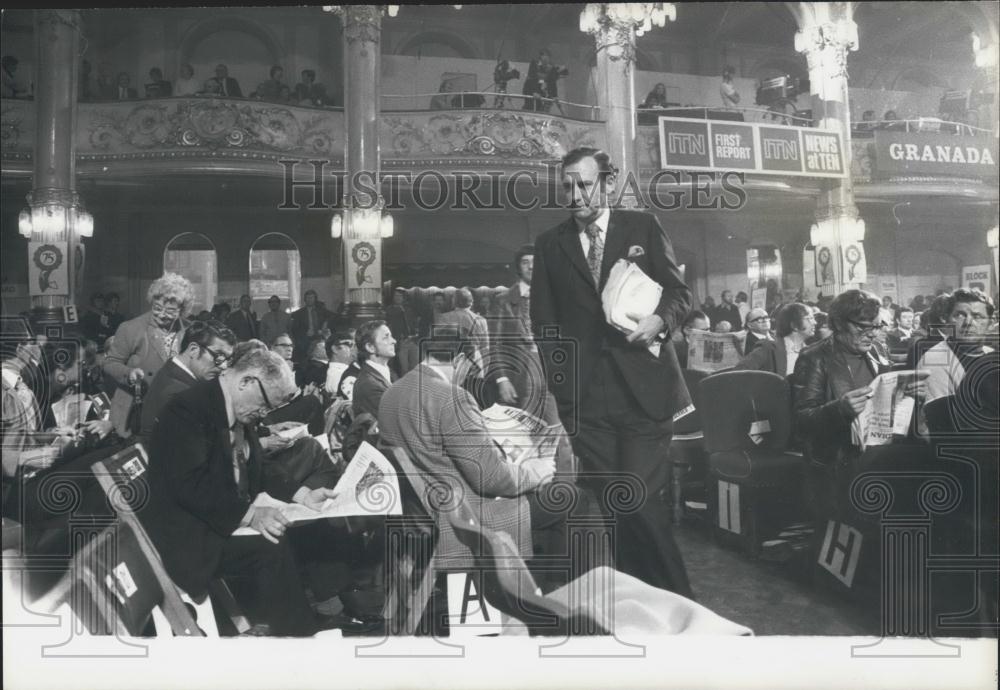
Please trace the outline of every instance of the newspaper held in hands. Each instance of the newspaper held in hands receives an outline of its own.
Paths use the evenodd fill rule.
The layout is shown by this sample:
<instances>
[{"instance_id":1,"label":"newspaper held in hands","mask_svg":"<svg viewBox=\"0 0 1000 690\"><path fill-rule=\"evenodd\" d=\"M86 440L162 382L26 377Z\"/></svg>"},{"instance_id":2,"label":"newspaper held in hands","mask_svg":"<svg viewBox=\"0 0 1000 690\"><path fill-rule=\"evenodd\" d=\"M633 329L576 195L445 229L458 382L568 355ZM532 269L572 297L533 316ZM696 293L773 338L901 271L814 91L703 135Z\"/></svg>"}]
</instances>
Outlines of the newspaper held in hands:
<instances>
[{"instance_id":1,"label":"newspaper held in hands","mask_svg":"<svg viewBox=\"0 0 1000 690\"><path fill-rule=\"evenodd\" d=\"M549 425L543 420L521 409L499 404L494 405L482 411L484 420L491 437L509 462L518 465L528 458L554 459L563 428L561 424Z\"/></svg>"},{"instance_id":2,"label":"newspaper held in hands","mask_svg":"<svg viewBox=\"0 0 1000 690\"><path fill-rule=\"evenodd\" d=\"M57 428L73 428L86 421L92 405L91 401L85 394L70 394L50 405L53 413Z\"/></svg>"},{"instance_id":3,"label":"newspaper held in hands","mask_svg":"<svg viewBox=\"0 0 1000 690\"><path fill-rule=\"evenodd\" d=\"M654 313L662 297L663 287L644 273L638 265L626 259L619 259L612 268L602 294L602 303L607 323L626 334L630 334L637 328L639 321L635 317L644 318ZM661 343L656 339L647 349L656 357L660 357Z\"/></svg>"},{"instance_id":4,"label":"newspaper held in hands","mask_svg":"<svg viewBox=\"0 0 1000 690\"><path fill-rule=\"evenodd\" d=\"M907 435L915 406L914 398L904 395L905 386L918 374L912 370L908 370L881 374L874 379L871 385L872 395L866 402L864 410L852 421L852 443L863 450L868 446L886 445L891 443L894 435Z\"/></svg>"},{"instance_id":5,"label":"newspaper held in hands","mask_svg":"<svg viewBox=\"0 0 1000 690\"><path fill-rule=\"evenodd\" d=\"M715 333L699 330L691 330L688 336L688 369L710 372L715 372L735 367L742 357L742 353L747 335L746 331L723 333Z\"/></svg>"},{"instance_id":6,"label":"newspaper held in hands","mask_svg":"<svg viewBox=\"0 0 1000 690\"><path fill-rule=\"evenodd\" d=\"M257 495L253 506L280 509L283 515L292 523L325 518L377 515L398 515L402 513L398 479L395 469L382 454L367 442L363 442L335 487L336 497L326 500L318 511L300 504L283 502L263 492ZM257 535L258 531L249 527L242 527L233 532L234 536Z\"/></svg>"}]
</instances>

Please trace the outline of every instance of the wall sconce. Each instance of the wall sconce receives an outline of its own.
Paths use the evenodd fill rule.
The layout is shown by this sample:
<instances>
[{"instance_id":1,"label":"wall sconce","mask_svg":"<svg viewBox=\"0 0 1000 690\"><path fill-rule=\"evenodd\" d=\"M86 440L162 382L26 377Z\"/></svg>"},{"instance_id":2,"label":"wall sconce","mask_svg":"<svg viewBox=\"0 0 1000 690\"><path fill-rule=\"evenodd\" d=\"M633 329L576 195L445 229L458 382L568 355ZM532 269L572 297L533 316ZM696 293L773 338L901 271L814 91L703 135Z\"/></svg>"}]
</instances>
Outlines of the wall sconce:
<instances>
[{"instance_id":1,"label":"wall sconce","mask_svg":"<svg viewBox=\"0 0 1000 690\"><path fill-rule=\"evenodd\" d=\"M331 238L336 239L342 238L345 222L351 222L351 227L361 231L364 236L370 237L376 234L382 239L391 238L394 234L394 220L391 214L377 207L372 209L346 209L334 213L331 219Z\"/></svg>"},{"instance_id":2,"label":"wall sconce","mask_svg":"<svg viewBox=\"0 0 1000 690\"><path fill-rule=\"evenodd\" d=\"M334 212L331 221L331 238L336 239L342 238L343 232L343 218L340 212Z\"/></svg>"}]
</instances>

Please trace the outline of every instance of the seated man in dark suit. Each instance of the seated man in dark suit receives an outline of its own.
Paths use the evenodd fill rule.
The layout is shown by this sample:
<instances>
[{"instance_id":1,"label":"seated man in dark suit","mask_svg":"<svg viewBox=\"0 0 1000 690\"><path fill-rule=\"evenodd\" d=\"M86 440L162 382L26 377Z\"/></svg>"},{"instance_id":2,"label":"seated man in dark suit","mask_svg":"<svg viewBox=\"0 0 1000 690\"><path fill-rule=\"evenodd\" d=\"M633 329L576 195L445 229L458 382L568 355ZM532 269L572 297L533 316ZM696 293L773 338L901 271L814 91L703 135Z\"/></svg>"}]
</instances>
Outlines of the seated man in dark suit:
<instances>
[{"instance_id":1,"label":"seated man in dark suit","mask_svg":"<svg viewBox=\"0 0 1000 690\"><path fill-rule=\"evenodd\" d=\"M142 439L150 439L159 415L163 408L174 395L189 388L199 381L214 379L231 361L236 338L232 331L215 320L209 322L195 321L185 330L179 354L170 359L155 375L143 400L140 435Z\"/></svg>"},{"instance_id":2,"label":"seated man in dark suit","mask_svg":"<svg viewBox=\"0 0 1000 690\"><path fill-rule=\"evenodd\" d=\"M273 635L311 635L320 628L305 596L291 549L283 537L289 523L279 509L254 504L262 491L277 499L317 508L333 493L328 489L309 489L294 482L275 464L262 462L262 451L253 426L269 412L292 398L297 392L290 368L279 355L259 348L243 356L214 380L200 382L173 397L161 414L150 443L149 502L141 515L170 575L179 586L194 597L201 597L212 579L224 575L250 578L255 586L256 618L269 624ZM260 533L254 536L233 536L239 527L251 527Z\"/></svg>"},{"instance_id":3,"label":"seated man in dark suit","mask_svg":"<svg viewBox=\"0 0 1000 690\"><path fill-rule=\"evenodd\" d=\"M389 366L389 362L396 354L395 348L396 342L386 322L378 319L361 324L356 333L357 355L360 371L354 384L352 400L352 410L355 417L365 412L377 417L379 405L383 394L396 379Z\"/></svg>"},{"instance_id":4,"label":"seated man in dark suit","mask_svg":"<svg viewBox=\"0 0 1000 690\"><path fill-rule=\"evenodd\" d=\"M691 330L701 330L708 331L711 327L711 323L709 318L702 310L693 310L687 314L681 329L681 337L672 342L679 365L682 369L686 369L688 362L689 345L688 336Z\"/></svg>"},{"instance_id":5,"label":"seated man in dark suit","mask_svg":"<svg viewBox=\"0 0 1000 690\"><path fill-rule=\"evenodd\" d=\"M770 330L771 328L771 321L770 317L764 309L758 307L750 310L747 315L746 322L744 325L747 331L747 335L744 347L744 354L748 356L760 343L773 340Z\"/></svg>"}]
</instances>

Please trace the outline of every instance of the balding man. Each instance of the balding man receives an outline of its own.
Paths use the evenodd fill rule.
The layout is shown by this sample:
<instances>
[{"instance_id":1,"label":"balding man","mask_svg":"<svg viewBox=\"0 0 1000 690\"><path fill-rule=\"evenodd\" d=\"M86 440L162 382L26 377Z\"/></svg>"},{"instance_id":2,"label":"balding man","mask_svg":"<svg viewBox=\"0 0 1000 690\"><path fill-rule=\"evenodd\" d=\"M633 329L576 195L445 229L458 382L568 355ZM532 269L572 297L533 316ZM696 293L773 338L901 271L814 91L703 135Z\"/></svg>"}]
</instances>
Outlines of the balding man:
<instances>
[{"instance_id":1,"label":"balding man","mask_svg":"<svg viewBox=\"0 0 1000 690\"><path fill-rule=\"evenodd\" d=\"M279 355L260 347L240 357L214 380L202 381L176 395L165 408L151 437L149 474L150 500L141 515L172 579L192 597L201 597L212 579L226 574L254 580L257 619L268 624L273 635L310 635L320 627L306 599L292 552L283 536L289 523L278 509L253 505L259 494L265 492L277 499L317 508L334 493L326 488L309 489L296 483L278 464L263 461L261 446L253 427L268 413L293 398L297 392L291 368ZM232 536L243 525L257 529L259 536Z\"/></svg>"}]
</instances>

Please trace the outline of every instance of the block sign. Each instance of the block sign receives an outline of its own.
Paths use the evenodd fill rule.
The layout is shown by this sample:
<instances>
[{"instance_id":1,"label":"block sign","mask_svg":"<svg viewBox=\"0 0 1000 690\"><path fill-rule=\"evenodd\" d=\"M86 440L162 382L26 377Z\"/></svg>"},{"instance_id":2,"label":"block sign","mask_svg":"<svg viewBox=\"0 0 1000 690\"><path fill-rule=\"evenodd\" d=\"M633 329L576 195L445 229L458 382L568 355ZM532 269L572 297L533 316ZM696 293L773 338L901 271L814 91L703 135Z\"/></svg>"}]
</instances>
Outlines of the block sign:
<instances>
[{"instance_id":1,"label":"block sign","mask_svg":"<svg viewBox=\"0 0 1000 690\"><path fill-rule=\"evenodd\" d=\"M661 168L677 170L741 171L750 173L832 178L841 178L847 175L842 137L839 132L789 126L665 117L659 117Z\"/></svg>"},{"instance_id":2,"label":"block sign","mask_svg":"<svg viewBox=\"0 0 1000 690\"><path fill-rule=\"evenodd\" d=\"M977 288L988 294L990 293L991 277L991 268L989 264L969 266L962 267L962 287L969 288Z\"/></svg>"}]
</instances>

